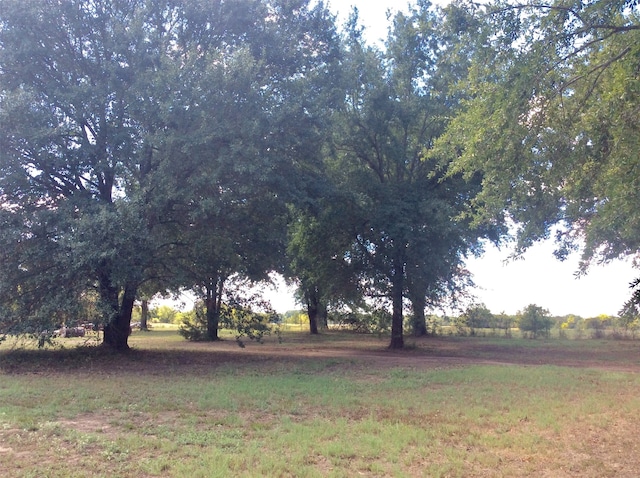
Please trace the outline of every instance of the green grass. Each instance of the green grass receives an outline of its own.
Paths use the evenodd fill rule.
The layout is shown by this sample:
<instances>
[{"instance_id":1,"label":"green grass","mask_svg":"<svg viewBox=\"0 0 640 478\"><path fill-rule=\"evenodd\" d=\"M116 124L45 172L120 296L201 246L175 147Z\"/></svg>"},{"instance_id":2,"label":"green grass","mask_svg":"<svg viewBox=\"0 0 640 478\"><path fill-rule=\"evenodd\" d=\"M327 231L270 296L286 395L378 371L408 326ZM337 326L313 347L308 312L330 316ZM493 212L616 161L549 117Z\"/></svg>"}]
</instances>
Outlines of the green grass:
<instances>
[{"instance_id":1,"label":"green grass","mask_svg":"<svg viewBox=\"0 0 640 478\"><path fill-rule=\"evenodd\" d=\"M637 391L640 385L634 344L585 340L579 350L568 344L568 354L601 352L606 358L608 350L626 346L629 370L587 366L539 365L473 365L477 357L505 357L518 342L490 339L444 339L417 343L411 350L372 361L372 357L306 357L300 352L331 347L352 347L353 335L315 338L292 336L281 345L270 344L263 357L229 349L231 344L189 344L164 331L133 335L135 352L124 358L95 349L0 354L0 468L5 476L137 476L202 477L225 476L460 476L633 476L640 464L636 441L640 403ZM559 355L567 342L522 341L522 352L546 354L550 346ZM455 357L468 356L466 363L421 363L439 345ZM363 336L356 341L364 352L383 350L385 342ZM478 344L487 346L464 354L464 349ZM417 358L404 365L394 359Z\"/></svg>"}]
</instances>

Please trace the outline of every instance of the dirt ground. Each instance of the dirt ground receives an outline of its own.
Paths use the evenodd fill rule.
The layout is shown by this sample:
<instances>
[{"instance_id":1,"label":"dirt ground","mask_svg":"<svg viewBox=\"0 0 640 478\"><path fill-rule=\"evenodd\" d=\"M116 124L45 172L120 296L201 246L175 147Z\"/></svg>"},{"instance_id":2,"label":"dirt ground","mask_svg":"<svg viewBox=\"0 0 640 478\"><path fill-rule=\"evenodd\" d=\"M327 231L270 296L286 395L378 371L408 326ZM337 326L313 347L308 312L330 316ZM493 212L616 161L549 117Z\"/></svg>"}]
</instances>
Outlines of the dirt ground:
<instances>
[{"instance_id":1,"label":"dirt ground","mask_svg":"<svg viewBox=\"0 0 640 478\"><path fill-rule=\"evenodd\" d=\"M77 339L67 339L64 350L38 351L19 351L0 356L0 371L7 373L34 373L63 372L79 361L90 362L94 372L99 372L103 365L108 372L113 372L114 368L143 373L161 373L168 368L175 370L187 367L192 373L200 368L208 370L218 365L261 363L272 361L345 360L354 364L371 365L378 367L404 367L423 369L438 367L486 364L524 365L528 366L549 365L640 372L640 341L622 340L525 340L502 338L453 337L406 337L403 350L388 350L388 339L357 334L326 334L314 337L302 334L285 336L282 341L269 336L263 344L247 341L240 347L233 338L212 343L193 343L181 340L166 341L153 335L138 332L130 338L130 353L115 355L98 347L83 347L79 354L71 345L82 343ZM103 355L109 355L109 360L99 360Z\"/></svg>"},{"instance_id":2,"label":"dirt ground","mask_svg":"<svg viewBox=\"0 0 640 478\"><path fill-rule=\"evenodd\" d=\"M516 341L505 338L490 339L467 337L432 337L416 338L410 337L405 340L405 350L391 350L387 349L387 339L357 336L349 339L318 341L313 340L278 344L269 343L261 344L250 343L241 349L233 340L216 344L197 344L203 351L215 347L217 360L230 361L251 357L259 359L273 358L290 359L346 359L380 366L422 368L476 364L537 365L552 365L640 372L640 342L605 340L564 341L558 340L534 341Z\"/></svg>"}]
</instances>

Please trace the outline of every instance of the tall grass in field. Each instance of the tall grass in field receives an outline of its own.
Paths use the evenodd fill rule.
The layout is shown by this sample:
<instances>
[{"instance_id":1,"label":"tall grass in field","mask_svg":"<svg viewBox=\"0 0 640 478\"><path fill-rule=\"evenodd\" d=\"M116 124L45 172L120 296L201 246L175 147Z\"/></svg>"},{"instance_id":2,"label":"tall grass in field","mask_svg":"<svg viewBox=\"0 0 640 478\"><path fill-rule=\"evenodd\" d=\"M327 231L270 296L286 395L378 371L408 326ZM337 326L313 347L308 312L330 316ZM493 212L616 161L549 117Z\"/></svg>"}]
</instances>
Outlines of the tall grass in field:
<instances>
[{"instance_id":1,"label":"tall grass in field","mask_svg":"<svg viewBox=\"0 0 640 478\"><path fill-rule=\"evenodd\" d=\"M126 358L93 349L2 354L0 382L0 467L3 476L123 476L203 477L226 476L567 476L633 476L640 466L637 441L640 407L638 361L630 360L629 371L589 367L471 364L478 355L463 363L410 361L396 365L397 353L374 360L369 356L310 356L302 351L317 350L325 344L340 348L341 340L300 339L272 347L264 355L246 355L212 344L187 344L168 332L152 332L131 337L137 349ZM375 339L362 338L364 350L380 350L384 345ZM488 349L513 346L514 341L487 340ZM478 339L456 339L444 344L456 348ZM612 342L593 345L602 348L617 346ZM526 341L533 352L537 342ZM402 358L418 354L410 349ZM428 341L414 346L427 349Z\"/></svg>"}]
</instances>

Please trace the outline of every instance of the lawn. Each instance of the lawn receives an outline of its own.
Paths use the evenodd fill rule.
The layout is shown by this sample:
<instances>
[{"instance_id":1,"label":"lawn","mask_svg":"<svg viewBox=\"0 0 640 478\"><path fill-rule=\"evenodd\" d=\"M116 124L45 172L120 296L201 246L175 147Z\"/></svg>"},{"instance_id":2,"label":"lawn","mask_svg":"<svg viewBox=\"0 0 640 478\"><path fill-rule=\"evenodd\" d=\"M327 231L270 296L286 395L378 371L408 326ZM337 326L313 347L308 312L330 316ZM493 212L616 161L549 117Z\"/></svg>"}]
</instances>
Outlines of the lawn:
<instances>
[{"instance_id":1,"label":"lawn","mask_svg":"<svg viewBox=\"0 0 640 478\"><path fill-rule=\"evenodd\" d=\"M640 467L640 412L640 342L585 340L575 341L445 337L409 340L406 351L386 351L387 339L342 333L310 337L304 334L285 334L282 343L271 337L264 345L250 343L240 349L232 339L216 343L187 343L173 331L136 332L129 340L134 350L125 356L114 355L96 347L73 348L83 339L66 339L64 350L9 351L8 343L0 347L0 468L3 477L78 477L349 476L475 476L632 477Z\"/></svg>"}]
</instances>

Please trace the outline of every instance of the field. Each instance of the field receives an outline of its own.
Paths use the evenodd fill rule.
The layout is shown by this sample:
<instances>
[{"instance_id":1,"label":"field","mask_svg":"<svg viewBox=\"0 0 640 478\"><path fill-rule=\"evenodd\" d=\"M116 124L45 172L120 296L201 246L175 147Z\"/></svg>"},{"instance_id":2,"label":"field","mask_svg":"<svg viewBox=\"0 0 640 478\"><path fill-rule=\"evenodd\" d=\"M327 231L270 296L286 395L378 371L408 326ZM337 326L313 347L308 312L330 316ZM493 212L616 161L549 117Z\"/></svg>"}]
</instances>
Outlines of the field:
<instances>
[{"instance_id":1,"label":"field","mask_svg":"<svg viewBox=\"0 0 640 478\"><path fill-rule=\"evenodd\" d=\"M83 339L66 339L64 350L10 350L6 343L0 347L0 474L12 477L142 477L287 476L306 477L343 476L512 477L516 476L579 477L633 477L640 471L640 342L604 340L532 340L493 338L445 337L407 340L407 350L387 351L387 339L336 332L316 337L294 333L284 334L282 344L272 337L264 344L249 343L242 349L231 339L216 343L187 343L171 330L135 333L130 340L133 350L125 356L114 355L96 347L73 348Z\"/></svg>"}]
</instances>

